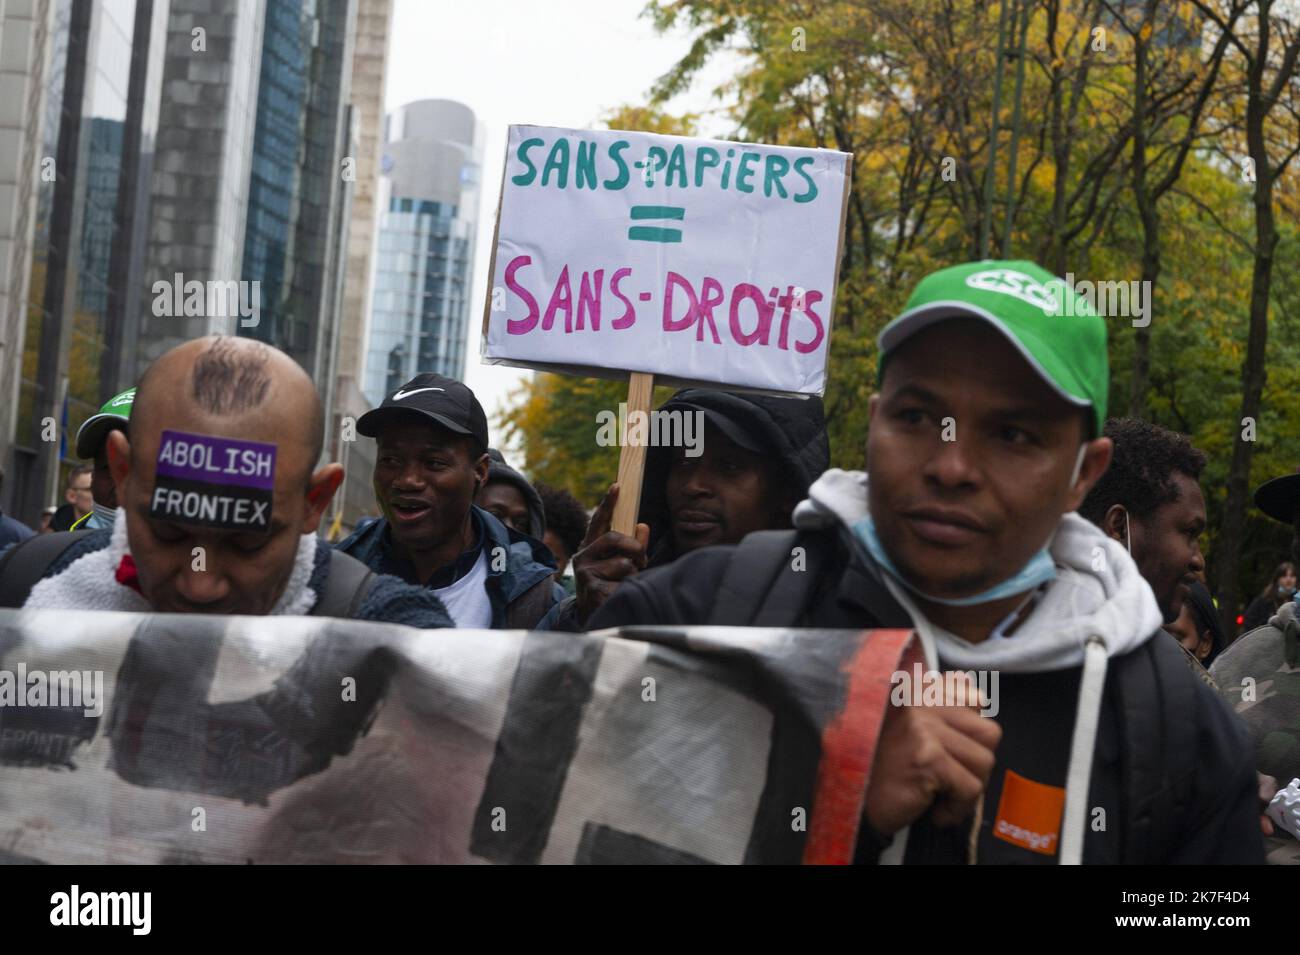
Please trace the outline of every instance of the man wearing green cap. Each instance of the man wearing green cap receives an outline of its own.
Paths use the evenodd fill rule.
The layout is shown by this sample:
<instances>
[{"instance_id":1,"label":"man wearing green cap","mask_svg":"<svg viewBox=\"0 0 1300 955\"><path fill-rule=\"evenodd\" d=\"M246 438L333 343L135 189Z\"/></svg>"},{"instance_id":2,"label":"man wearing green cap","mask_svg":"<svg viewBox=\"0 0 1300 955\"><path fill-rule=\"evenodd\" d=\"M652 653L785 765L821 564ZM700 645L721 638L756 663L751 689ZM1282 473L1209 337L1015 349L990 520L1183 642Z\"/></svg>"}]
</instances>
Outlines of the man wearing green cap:
<instances>
[{"instance_id":1,"label":"man wearing green cap","mask_svg":"<svg viewBox=\"0 0 1300 955\"><path fill-rule=\"evenodd\" d=\"M1014 864L1256 862L1263 860L1251 756L1242 727L1214 693L1191 674L1174 642L1159 634L1163 615L1127 550L1074 512L1109 464L1113 445L1102 433L1109 384L1104 321L1063 283L1030 261L984 262L949 267L922 279L903 312L880 334L878 392L871 398L866 472L826 471L795 511L793 531L753 533L735 547L705 549L627 581L589 622L592 629L631 624L693 624L916 629L931 670L963 671L975 679L984 696L980 710L924 703L898 673L876 754L858 839L859 859L935 863L974 862Z\"/></svg>"},{"instance_id":2,"label":"man wearing green cap","mask_svg":"<svg viewBox=\"0 0 1300 955\"><path fill-rule=\"evenodd\" d=\"M91 490L94 503L92 511L74 523L70 530L95 530L113 527L117 506L116 488L109 469L107 450L108 437L114 430L129 434L128 423L137 388L132 387L105 402L98 412L86 420L77 432L76 449L78 457L84 460L93 460L94 466L91 477Z\"/></svg>"}]
</instances>

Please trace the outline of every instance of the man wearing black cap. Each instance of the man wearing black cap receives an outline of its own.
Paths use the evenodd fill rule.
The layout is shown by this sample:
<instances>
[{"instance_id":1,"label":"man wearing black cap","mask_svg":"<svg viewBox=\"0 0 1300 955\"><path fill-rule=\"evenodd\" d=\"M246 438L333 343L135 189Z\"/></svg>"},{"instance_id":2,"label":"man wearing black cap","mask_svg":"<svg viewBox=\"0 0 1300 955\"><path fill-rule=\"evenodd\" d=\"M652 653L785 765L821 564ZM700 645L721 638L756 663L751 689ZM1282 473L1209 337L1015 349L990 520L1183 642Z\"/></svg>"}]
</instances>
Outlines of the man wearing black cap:
<instances>
[{"instance_id":1,"label":"man wearing black cap","mask_svg":"<svg viewBox=\"0 0 1300 955\"><path fill-rule=\"evenodd\" d=\"M376 570L431 589L441 599L459 628L531 629L565 593L554 581L555 560L540 541L505 526L492 514L473 504L476 493L489 477L487 418L473 392L460 381L427 372L404 384L356 423L360 434L377 439L377 452L372 484L383 518L363 523L337 547Z\"/></svg>"},{"instance_id":2,"label":"man wearing black cap","mask_svg":"<svg viewBox=\"0 0 1300 955\"><path fill-rule=\"evenodd\" d=\"M816 397L801 399L693 388L678 391L655 412L691 416L700 426L682 429L681 434L700 436L696 446L652 447L648 453L635 537L609 530L619 488L614 484L593 515L581 550L573 557L576 592L546 618L541 629L580 630L620 583L641 570L670 563L685 554L711 545L736 544L751 532L791 527L791 514L814 480L829 466L829 447L822 401Z\"/></svg>"}]
</instances>

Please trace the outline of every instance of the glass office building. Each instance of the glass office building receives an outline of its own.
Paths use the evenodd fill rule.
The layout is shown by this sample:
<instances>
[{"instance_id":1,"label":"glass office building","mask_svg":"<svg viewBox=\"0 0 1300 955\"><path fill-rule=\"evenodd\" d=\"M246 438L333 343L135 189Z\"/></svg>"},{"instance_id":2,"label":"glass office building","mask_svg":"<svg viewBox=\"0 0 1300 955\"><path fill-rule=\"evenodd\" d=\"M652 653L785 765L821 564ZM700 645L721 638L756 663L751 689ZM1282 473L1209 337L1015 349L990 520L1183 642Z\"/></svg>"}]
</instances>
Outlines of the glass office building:
<instances>
[{"instance_id":1,"label":"glass office building","mask_svg":"<svg viewBox=\"0 0 1300 955\"><path fill-rule=\"evenodd\" d=\"M122 340L132 261L137 261L141 235L138 224L145 211L137 202L141 177L148 175L149 125L142 114L155 100L167 0L53 0L49 13L51 56L44 75L41 168L51 174L39 176L21 373L17 385L18 412L11 448L13 510L29 519L61 483L62 472L76 462L71 435L104 400L122 388ZM44 422L52 417L59 426L59 442L43 441Z\"/></svg>"},{"instance_id":2,"label":"glass office building","mask_svg":"<svg viewBox=\"0 0 1300 955\"><path fill-rule=\"evenodd\" d=\"M404 106L388 115L382 173L381 212L374 270L374 290L363 386L366 397L373 405L405 381L422 372L435 372L455 378L463 377L470 312L470 296L479 201L483 135L473 113L464 105L448 100L422 100Z\"/></svg>"},{"instance_id":3,"label":"glass office building","mask_svg":"<svg viewBox=\"0 0 1300 955\"><path fill-rule=\"evenodd\" d=\"M0 105L0 158L23 152L15 196L32 196L30 220L13 241L0 214L0 258L23 263L21 284L0 269L2 300L27 299L22 321L5 316L9 402L13 411L5 456L4 511L33 524L43 505L60 497L61 478L75 461L72 437L83 420L169 348L207 334L252 334L290 353L319 384L328 408L332 392L331 350L336 346L347 231L348 187L339 170L349 140L348 101L358 0L7 0L0 5L7 50L25 30L44 52L23 65L34 77L27 115ZM259 283L258 325L248 326L221 307L178 315L154 285L176 286L180 282ZM5 66L0 64L0 82L6 90L22 86ZM50 419L58 425L59 442L43 440ZM0 170L0 203L9 195Z\"/></svg>"},{"instance_id":4,"label":"glass office building","mask_svg":"<svg viewBox=\"0 0 1300 955\"><path fill-rule=\"evenodd\" d=\"M329 369L328 352L338 320L334 276L340 268L341 243L335 211L345 199L340 167L346 141L345 118L355 6L347 0L266 0L241 280L260 282L260 314L257 326L239 328L239 334L263 340L289 353L324 386Z\"/></svg>"},{"instance_id":5,"label":"glass office building","mask_svg":"<svg viewBox=\"0 0 1300 955\"><path fill-rule=\"evenodd\" d=\"M367 397L377 404L383 396L420 372L432 371L459 379L463 373L473 234L472 224L459 218L459 207L425 199L391 196L388 208L382 216L377 256L372 318L371 350L367 381Z\"/></svg>"}]
</instances>

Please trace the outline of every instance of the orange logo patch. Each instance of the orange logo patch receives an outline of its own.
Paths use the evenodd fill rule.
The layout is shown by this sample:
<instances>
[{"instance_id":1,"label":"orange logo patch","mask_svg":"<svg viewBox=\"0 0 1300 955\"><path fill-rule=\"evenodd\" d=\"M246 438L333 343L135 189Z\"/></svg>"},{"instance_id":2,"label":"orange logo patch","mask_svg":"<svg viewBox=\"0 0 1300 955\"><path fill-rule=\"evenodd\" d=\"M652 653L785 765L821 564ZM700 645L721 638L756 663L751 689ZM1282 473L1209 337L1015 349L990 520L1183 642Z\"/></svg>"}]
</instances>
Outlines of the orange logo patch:
<instances>
[{"instance_id":1,"label":"orange logo patch","mask_svg":"<svg viewBox=\"0 0 1300 955\"><path fill-rule=\"evenodd\" d=\"M1058 848L1059 834L1066 794L1064 789L1039 783L1006 770L1001 795L993 829L995 837L1040 854L1054 855Z\"/></svg>"}]
</instances>

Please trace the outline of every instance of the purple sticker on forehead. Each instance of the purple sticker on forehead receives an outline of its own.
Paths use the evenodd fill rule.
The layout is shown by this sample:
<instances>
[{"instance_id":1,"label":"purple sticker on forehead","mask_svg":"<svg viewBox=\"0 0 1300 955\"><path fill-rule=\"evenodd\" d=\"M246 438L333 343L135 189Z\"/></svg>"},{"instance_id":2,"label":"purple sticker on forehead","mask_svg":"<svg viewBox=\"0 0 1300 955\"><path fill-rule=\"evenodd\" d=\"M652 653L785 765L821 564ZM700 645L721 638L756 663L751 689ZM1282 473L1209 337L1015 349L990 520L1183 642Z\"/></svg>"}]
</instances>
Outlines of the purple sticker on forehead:
<instances>
[{"instance_id":1,"label":"purple sticker on forehead","mask_svg":"<svg viewBox=\"0 0 1300 955\"><path fill-rule=\"evenodd\" d=\"M155 470L155 485L150 500L150 517L165 521L242 532L270 532L277 447L273 444L164 430Z\"/></svg>"},{"instance_id":2,"label":"purple sticker on forehead","mask_svg":"<svg viewBox=\"0 0 1300 955\"><path fill-rule=\"evenodd\" d=\"M162 440L156 464L156 477L253 488L273 491L277 447L273 444L166 430L162 434Z\"/></svg>"}]
</instances>

